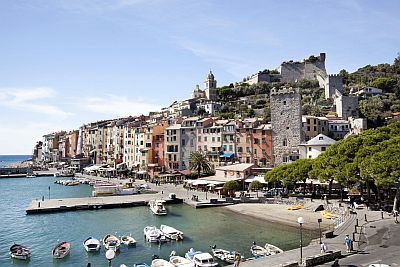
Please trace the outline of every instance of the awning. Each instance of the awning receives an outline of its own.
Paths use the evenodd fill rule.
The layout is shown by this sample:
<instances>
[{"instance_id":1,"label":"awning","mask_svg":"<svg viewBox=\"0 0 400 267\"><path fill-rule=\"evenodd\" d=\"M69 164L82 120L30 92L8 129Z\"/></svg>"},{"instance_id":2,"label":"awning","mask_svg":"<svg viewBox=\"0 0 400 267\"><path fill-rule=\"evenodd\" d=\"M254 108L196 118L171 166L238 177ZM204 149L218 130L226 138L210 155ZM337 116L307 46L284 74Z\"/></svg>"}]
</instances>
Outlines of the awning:
<instances>
[{"instance_id":1,"label":"awning","mask_svg":"<svg viewBox=\"0 0 400 267\"><path fill-rule=\"evenodd\" d=\"M220 155L221 159L223 157L229 158L234 156L233 152L232 154L228 153L227 153Z\"/></svg>"},{"instance_id":2,"label":"awning","mask_svg":"<svg viewBox=\"0 0 400 267\"><path fill-rule=\"evenodd\" d=\"M259 181L260 183L267 184L267 183L264 178L264 176L249 176L245 181L246 183L250 183L254 181Z\"/></svg>"},{"instance_id":3,"label":"awning","mask_svg":"<svg viewBox=\"0 0 400 267\"><path fill-rule=\"evenodd\" d=\"M126 168L126 163L124 162L120 163L115 166L118 168Z\"/></svg>"}]
</instances>

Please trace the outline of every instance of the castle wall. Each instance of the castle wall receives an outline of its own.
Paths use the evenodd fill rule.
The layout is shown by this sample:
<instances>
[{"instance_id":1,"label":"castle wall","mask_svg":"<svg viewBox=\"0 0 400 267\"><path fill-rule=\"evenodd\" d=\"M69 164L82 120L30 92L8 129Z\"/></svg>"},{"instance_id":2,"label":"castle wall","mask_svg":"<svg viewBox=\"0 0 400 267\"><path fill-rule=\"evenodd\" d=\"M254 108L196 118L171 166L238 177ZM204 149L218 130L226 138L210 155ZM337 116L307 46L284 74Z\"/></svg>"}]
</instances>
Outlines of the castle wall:
<instances>
[{"instance_id":1,"label":"castle wall","mask_svg":"<svg viewBox=\"0 0 400 267\"><path fill-rule=\"evenodd\" d=\"M337 93L337 95L335 99L336 112L338 116L339 118L340 116L343 120L347 120L350 117L357 118L359 117L358 110L358 97L356 96L344 96L339 93Z\"/></svg>"},{"instance_id":2,"label":"castle wall","mask_svg":"<svg viewBox=\"0 0 400 267\"><path fill-rule=\"evenodd\" d=\"M299 145L303 140L301 114L301 97L299 89L286 88L281 90L272 89L270 97L271 105L272 142L272 147L273 163L275 166L287 162L293 161L299 158Z\"/></svg>"}]
</instances>

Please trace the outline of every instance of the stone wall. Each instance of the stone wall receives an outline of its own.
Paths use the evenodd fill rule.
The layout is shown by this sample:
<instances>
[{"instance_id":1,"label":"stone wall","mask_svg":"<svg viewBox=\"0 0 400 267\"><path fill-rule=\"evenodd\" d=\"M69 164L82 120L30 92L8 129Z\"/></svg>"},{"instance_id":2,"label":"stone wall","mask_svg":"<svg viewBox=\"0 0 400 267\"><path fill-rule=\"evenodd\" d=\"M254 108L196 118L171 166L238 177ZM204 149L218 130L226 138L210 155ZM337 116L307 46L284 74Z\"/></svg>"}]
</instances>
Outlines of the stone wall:
<instances>
[{"instance_id":1,"label":"stone wall","mask_svg":"<svg viewBox=\"0 0 400 267\"><path fill-rule=\"evenodd\" d=\"M272 140L272 149L273 165L279 165L283 163L297 159L299 156L299 146L303 139L301 119L301 97L299 89L285 88L279 91L273 88L270 95L271 107Z\"/></svg>"},{"instance_id":2,"label":"stone wall","mask_svg":"<svg viewBox=\"0 0 400 267\"><path fill-rule=\"evenodd\" d=\"M345 120L346 120L350 117L357 118L359 117L358 110L358 97L356 96L343 96L340 92L336 90L336 95L334 101L336 108L336 112L338 116Z\"/></svg>"}]
</instances>

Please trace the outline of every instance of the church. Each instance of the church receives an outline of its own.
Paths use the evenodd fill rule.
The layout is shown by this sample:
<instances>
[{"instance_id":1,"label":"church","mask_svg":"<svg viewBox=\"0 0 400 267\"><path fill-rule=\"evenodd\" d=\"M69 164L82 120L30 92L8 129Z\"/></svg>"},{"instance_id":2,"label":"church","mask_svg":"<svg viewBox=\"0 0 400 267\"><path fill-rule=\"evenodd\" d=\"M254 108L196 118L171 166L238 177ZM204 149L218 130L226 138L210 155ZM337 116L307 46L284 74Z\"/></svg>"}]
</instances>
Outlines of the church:
<instances>
[{"instance_id":1,"label":"church","mask_svg":"<svg viewBox=\"0 0 400 267\"><path fill-rule=\"evenodd\" d=\"M204 83L204 90L201 90L197 84L196 86L192 93L192 97L193 99L200 98L204 98L208 100L215 101L217 98L217 83L211 70L210 71Z\"/></svg>"}]
</instances>

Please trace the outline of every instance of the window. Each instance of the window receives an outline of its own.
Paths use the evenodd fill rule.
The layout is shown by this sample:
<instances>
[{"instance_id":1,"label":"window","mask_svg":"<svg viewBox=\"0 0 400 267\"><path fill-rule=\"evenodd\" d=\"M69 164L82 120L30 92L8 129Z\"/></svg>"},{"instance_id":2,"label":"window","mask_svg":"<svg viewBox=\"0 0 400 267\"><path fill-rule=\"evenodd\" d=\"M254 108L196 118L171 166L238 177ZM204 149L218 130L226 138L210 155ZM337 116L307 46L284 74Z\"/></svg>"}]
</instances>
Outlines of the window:
<instances>
[{"instance_id":1,"label":"window","mask_svg":"<svg viewBox=\"0 0 400 267\"><path fill-rule=\"evenodd\" d=\"M262 138L262 144L266 144L266 138Z\"/></svg>"},{"instance_id":2,"label":"window","mask_svg":"<svg viewBox=\"0 0 400 267\"><path fill-rule=\"evenodd\" d=\"M229 151L233 151L233 145L229 145Z\"/></svg>"},{"instance_id":3,"label":"window","mask_svg":"<svg viewBox=\"0 0 400 267\"><path fill-rule=\"evenodd\" d=\"M309 155L308 158L311 159L312 157L313 156Z\"/></svg>"},{"instance_id":4,"label":"window","mask_svg":"<svg viewBox=\"0 0 400 267\"><path fill-rule=\"evenodd\" d=\"M254 144L259 144L259 139L258 138L254 138Z\"/></svg>"},{"instance_id":5,"label":"window","mask_svg":"<svg viewBox=\"0 0 400 267\"><path fill-rule=\"evenodd\" d=\"M212 142L215 142L215 137L212 137Z\"/></svg>"},{"instance_id":6,"label":"window","mask_svg":"<svg viewBox=\"0 0 400 267\"><path fill-rule=\"evenodd\" d=\"M283 105L286 105L286 101L283 101Z\"/></svg>"},{"instance_id":7,"label":"window","mask_svg":"<svg viewBox=\"0 0 400 267\"><path fill-rule=\"evenodd\" d=\"M307 131L310 131L310 126L307 126Z\"/></svg>"},{"instance_id":8,"label":"window","mask_svg":"<svg viewBox=\"0 0 400 267\"><path fill-rule=\"evenodd\" d=\"M257 149L254 149L254 154L257 154Z\"/></svg>"},{"instance_id":9,"label":"window","mask_svg":"<svg viewBox=\"0 0 400 267\"><path fill-rule=\"evenodd\" d=\"M308 151L311 151L313 149L310 147L309 146Z\"/></svg>"},{"instance_id":10,"label":"window","mask_svg":"<svg viewBox=\"0 0 400 267\"><path fill-rule=\"evenodd\" d=\"M243 148L242 147L238 147L238 151L239 153L243 152Z\"/></svg>"},{"instance_id":11,"label":"window","mask_svg":"<svg viewBox=\"0 0 400 267\"><path fill-rule=\"evenodd\" d=\"M266 150L264 149L262 149L262 154L265 155L266 155Z\"/></svg>"},{"instance_id":12,"label":"window","mask_svg":"<svg viewBox=\"0 0 400 267\"><path fill-rule=\"evenodd\" d=\"M220 142L221 140L221 138L219 137L217 137L217 142Z\"/></svg>"},{"instance_id":13,"label":"window","mask_svg":"<svg viewBox=\"0 0 400 267\"><path fill-rule=\"evenodd\" d=\"M286 146L288 145L287 139L286 137L283 141L283 144L281 145Z\"/></svg>"},{"instance_id":14,"label":"window","mask_svg":"<svg viewBox=\"0 0 400 267\"><path fill-rule=\"evenodd\" d=\"M321 151L326 151L326 147L321 147Z\"/></svg>"},{"instance_id":15,"label":"window","mask_svg":"<svg viewBox=\"0 0 400 267\"><path fill-rule=\"evenodd\" d=\"M185 146L185 142L186 143L184 138L183 140L182 138L182 146Z\"/></svg>"},{"instance_id":16,"label":"window","mask_svg":"<svg viewBox=\"0 0 400 267\"><path fill-rule=\"evenodd\" d=\"M250 143L250 139L248 138L246 138L246 143Z\"/></svg>"},{"instance_id":17,"label":"window","mask_svg":"<svg viewBox=\"0 0 400 267\"><path fill-rule=\"evenodd\" d=\"M237 143L240 143L240 138L237 138Z\"/></svg>"},{"instance_id":18,"label":"window","mask_svg":"<svg viewBox=\"0 0 400 267\"><path fill-rule=\"evenodd\" d=\"M317 131L317 127L315 125L314 127L314 131Z\"/></svg>"},{"instance_id":19,"label":"window","mask_svg":"<svg viewBox=\"0 0 400 267\"><path fill-rule=\"evenodd\" d=\"M198 142L201 142L201 136L198 136Z\"/></svg>"},{"instance_id":20,"label":"window","mask_svg":"<svg viewBox=\"0 0 400 267\"><path fill-rule=\"evenodd\" d=\"M249 153L250 153L250 147L246 147L246 152Z\"/></svg>"},{"instance_id":21,"label":"window","mask_svg":"<svg viewBox=\"0 0 400 267\"><path fill-rule=\"evenodd\" d=\"M257 132L257 130L255 129L253 129L253 133L256 134Z\"/></svg>"},{"instance_id":22,"label":"window","mask_svg":"<svg viewBox=\"0 0 400 267\"><path fill-rule=\"evenodd\" d=\"M207 142L207 136L204 137L204 142Z\"/></svg>"}]
</instances>

